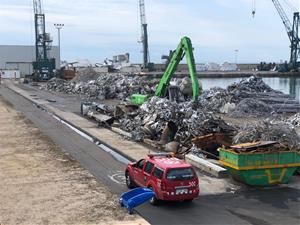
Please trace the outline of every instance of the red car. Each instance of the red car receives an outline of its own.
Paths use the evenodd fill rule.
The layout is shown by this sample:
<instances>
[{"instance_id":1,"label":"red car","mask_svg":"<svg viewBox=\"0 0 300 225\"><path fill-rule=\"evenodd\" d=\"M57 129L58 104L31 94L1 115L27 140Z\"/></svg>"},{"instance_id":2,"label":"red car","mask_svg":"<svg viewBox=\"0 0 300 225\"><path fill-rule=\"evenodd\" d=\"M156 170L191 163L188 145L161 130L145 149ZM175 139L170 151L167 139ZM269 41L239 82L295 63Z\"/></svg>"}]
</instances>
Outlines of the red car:
<instances>
[{"instance_id":1,"label":"red car","mask_svg":"<svg viewBox=\"0 0 300 225\"><path fill-rule=\"evenodd\" d=\"M186 200L190 201L199 196L199 183L197 175L192 166L184 161L177 158L173 157L169 154L150 154L146 157L136 162L128 164L125 173L127 187L132 188L136 186L146 187L152 189L156 194L150 201L151 204L157 204L159 200L178 201Z\"/></svg>"}]
</instances>

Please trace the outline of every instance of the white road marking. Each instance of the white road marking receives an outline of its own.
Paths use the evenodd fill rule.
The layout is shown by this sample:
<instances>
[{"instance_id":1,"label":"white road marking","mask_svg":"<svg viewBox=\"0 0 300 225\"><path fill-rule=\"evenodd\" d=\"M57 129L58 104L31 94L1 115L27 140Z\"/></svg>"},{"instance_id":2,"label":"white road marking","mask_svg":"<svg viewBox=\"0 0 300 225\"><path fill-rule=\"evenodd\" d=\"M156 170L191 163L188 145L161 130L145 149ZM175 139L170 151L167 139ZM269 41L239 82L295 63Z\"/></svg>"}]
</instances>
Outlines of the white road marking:
<instances>
[{"instance_id":1,"label":"white road marking","mask_svg":"<svg viewBox=\"0 0 300 225\"><path fill-rule=\"evenodd\" d=\"M116 173L115 173L112 175L108 175L109 178L114 182L120 185L126 185L126 181L124 173L124 171L120 171Z\"/></svg>"}]
</instances>

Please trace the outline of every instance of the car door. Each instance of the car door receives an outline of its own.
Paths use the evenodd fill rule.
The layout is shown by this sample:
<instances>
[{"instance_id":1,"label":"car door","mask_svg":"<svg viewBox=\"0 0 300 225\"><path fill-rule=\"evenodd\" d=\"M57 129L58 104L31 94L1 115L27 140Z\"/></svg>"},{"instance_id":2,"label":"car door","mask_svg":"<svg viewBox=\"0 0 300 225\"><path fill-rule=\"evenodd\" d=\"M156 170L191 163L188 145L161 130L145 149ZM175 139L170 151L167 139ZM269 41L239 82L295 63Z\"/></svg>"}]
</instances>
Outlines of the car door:
<instances>
[{"instance_id":1,"label":"car door","mask_svg":"<svg viewBox=\"0 0 300 225\"><path fill-rule=\"evenodd\" d=\"M145 186L146 187L151 175L152 171L154 167L154 164L152 162L148 161L147 161L144 168L143 175L143 186Z\"/></svg>"},{"instance_id":2,"label":"car door","mask_svg":"<svg viewBox=\"0 0 300 225\"><path fill-rule=\"evenodd\" d=\"M145 159L142 159L138 161L135 165L133 169L133 174L134 172L133 176L135 183L140 186L143 186L144 181L143 183L144 176L143 171L145 164Z\"/></svg>"},{"instance_id":3,"label":"car door","mask_svg":"<svg viewBox=\"0 0 300 225\"><path fill-rule=\"evenodd\" d=\"M153 183L155 187L156 197L160 198L164 197L162 195L162 192L165 188L165 186L163 186L162 182L164 171L164 170L158 167L155 167L152 173L152 177Z\"/></svg>"}]
</instances>

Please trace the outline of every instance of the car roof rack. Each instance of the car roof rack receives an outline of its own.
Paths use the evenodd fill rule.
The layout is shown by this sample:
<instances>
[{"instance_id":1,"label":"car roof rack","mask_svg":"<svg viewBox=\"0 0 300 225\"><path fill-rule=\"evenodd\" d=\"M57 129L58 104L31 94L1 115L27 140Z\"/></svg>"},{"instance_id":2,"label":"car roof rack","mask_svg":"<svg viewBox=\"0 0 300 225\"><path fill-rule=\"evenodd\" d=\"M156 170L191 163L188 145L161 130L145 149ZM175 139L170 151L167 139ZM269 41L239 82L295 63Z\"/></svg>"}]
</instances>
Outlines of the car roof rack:
<instances>
[{"instance_id":1,"label":"car roof rack","mask_svg":"<svg viewBox=\"0 0 300 225\"><path fill-rule=\"evenodd\" d=\"M169 158L174 157L174 153L151 153L147 155L149 156L148 157L152 158L157 157L171 157Z\"/></svg>"}]
</instances>

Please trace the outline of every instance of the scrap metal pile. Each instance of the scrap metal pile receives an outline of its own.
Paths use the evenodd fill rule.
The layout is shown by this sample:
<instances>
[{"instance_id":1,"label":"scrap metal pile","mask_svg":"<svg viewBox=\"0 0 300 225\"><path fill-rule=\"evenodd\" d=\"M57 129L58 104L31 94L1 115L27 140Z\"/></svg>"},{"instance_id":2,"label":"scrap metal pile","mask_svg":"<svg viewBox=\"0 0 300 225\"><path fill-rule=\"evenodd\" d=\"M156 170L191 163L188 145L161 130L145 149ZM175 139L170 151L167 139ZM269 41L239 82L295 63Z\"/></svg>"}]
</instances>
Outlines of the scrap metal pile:
<instances>
[{"instance_id":1,"label":"scrap metal pile","mask_svg":"<svg viewBox=\"0 0 300 225\"><path fill-rule=\"evenodd\" d=\"M254 142L262 140L265 141L276 141L285 146L291 149L296 149L300 148L300 138L296 132L293 126L287 123L283 122L272 123L268 120L252 124L248 124L247 127L241 128L237 134L233 139L233 143L237 144L239 143Z\"/></svg>"},{"instance_id":2,"label":"scrap metal pile","mask_svg":"<svg viewBox=\"0 0 300 225\"><path fill-rule=\"evenodd\" d=\"M257 116L268 116L275 113L281 113L285 112L296 113L300 111L300 103L291 96L275 90L270 87L259 77L253 76L252 77L243 79L240 82L232 84L225 89L217 87L206 90L199 96L199 107L206 111L210 111L216 113L227 113L231 116L238 117ZM156 86L160 80L145 76L130 76L130 74L118 73L97 73L91 68L87 68L79 71L74 79L68 82L61 79L55 78L51 79L46 85L46 89L49 90L67 93L80 94L85 99L96 99L100 100L107 99L114 99L125 100L134 93L147 94L153 94Z\"/></svg>"},{"instance_id":3,"label":"scrap metal pile","mask_svg":"<svg viewBox=\"0 0 300 225\"><path fill-rule=\"evenodd\" d=\"M152 140L152 144L167 151L173 151L185 149L186 150L192 147L192 138L199 136L215 133L217 134L222 133L231 138L235 134L235 129L226 123L221 119L208 112L205 112L196 107L193 102L177 103L164 98L152 97L140 107L129 105L107 106L109 105L87 102L83 102L81 105L81 114L95 120L101 126L108 126L118 127L131 134L126 137L130 137L136 141Z\"/></svg>"},{"instance_id":4,"label":"scrap metal pile","mask_svg":"<svg viewBox=\"0 0 300 225\"><path fill-rule=\"evenodd\" d=\"M211 133L226 133L231 136L234 132L234 128L225 123L222 119L217 117L210 113L204 111L199 108L195 108L192 102L176 103L164 98L153 97L146 102L133 114L127 114L122 118L119 119L122 129L133 133L136 140L140 140L146 137L151 139L160 140L161 138L161 132L168 122L172 121L178 128L174 139L177 140L181 143L187 146L191 147L191 138Z\"/></svg>"},{"instance_id":5,"label":"scrap metal pile","mask_svg":"<svg viewBox=\"0 0 300 225\"><path fill-rule=\"evenodd\" d=\"M291 96L278 91L274 90L265 83L263 82L262 78L253 76L246 79L242 79L239 83L235 83L229 86L225 89L219 88L214 88L204 91L202 95L199 98L200 105L207 110L219 113L229 113L229 115L237 117L254 116L267 116L273 113L277 113L290 112L295 113L300 111L300 103Z\"/></svg>"},{"instance_id":6,"label":"scrap metal pile","mask_svg":"<svg viewBox=\"0 0 300 225\"><path fill-rule=\"evenodd\" d=\"M260 141L256 142L246 143L234 145L229 148L230 150L235 152L238 153L246 153L244 152L253 153L260 153L277 152L288 151L292 150L290 149L286 146L278 142L274 141Z\"/></svg>"},{"instance_id":7,"label":"scrap metal pile","mask_svg":"<svg viewBox=\"0 0 300 225\"><path fill-rule=\"evenodd\" d=\"M124 100L134 93L148 94L154 93L154 88L158 81L155 79L151 79L147 77L136 76L132 76L119 73L99 73L95 72L92 68L89 68L79 71L75 78L68 82L64 80L57 78L52 78L47 84L45 88L48 90L66 93L79 94L85 99L96 99L100 100L107 99L117 99Z\"/></svg>"},{"instance_id":8,"label":"scrap metal pile","mask_svg":"<svg viewBox=\"0 0 300 225\"><path fill-rule=\"evenodd\" d=\"M202 158L211 158L218 159L218 153L217 149L220 147L224 147L228 149L232 149L239 153L244 151L257 152L265 152L288 151L293 150L300 151L300 137L296 132L293 125L287 122L277 122L266 120L252 124L253 123L249 123L243 127L237 128L236 135L232 138L231 143L227 142L222 137L223 134L215 134L203 136L192 139L193 145L190 151L195 155ZM262 143L269 145L266 146L255 146ZM231 146L235 143L236 147Z\"/></svg>"},{"instance_id":9,"label":"scrap metal pile","mask_svg":"<svg viewBox=\"0 0 300 225\"><path fill-rule=\"evenodd\" d=\"M274 90L266 84L259 78L254 76L228 86L226 89L218 88L214 88L204 91L199 98L198 105L188 101L178 102L172 102L165 98L152 97L141 106L130 110L118 107L113 110L98 110L103 108L103 104L95 110L101 114L105 114L114 119L113 126L118 126L122 129L130 133L132 138L137 141L142 141L146 139L152 140L167 147L168 142L175 142L186 149L192 148L192 139L198 137L211 134L226 134L231 143L240 143L260 141L277 141L291 149L295 148L299 148L299 137L292 126L299 126L299 117L300 105L294 98L279 91ZM117 73L97 73L90 68L80 71L74 79L68 82L57 78L50 79L45 89L67 93L80 94L85 99L92 100L115 99L124 100L134 93L149 94L153 94L159 80L143 76L133 76ZM248 125L247 127L234 127L229 125L222 119L216 116L216 113L228 113L229 116L236 117L242 117L253 116L251 117L269 116L275 113L281 113L284 112L298 112L295 116L291 117L286 123L280 123L262 122ZM101 115L97 116L95 112L87 114L92 118L97 118L102 123L107 125L110 118ZM201 149L215 155L217 154L215 150L211 150L213 145ZM165 131L174 129L171 133ZM198 151L193 147L193 153Z\"/></svg>"},{"instance_id":10,"label":"scrap metal pile","mask_svg":"<svg viewBox=\"0 0 300 225\"><path fill-rule=\"evenodd\" d=\"M300 127L300 112L298 113L297 113L289 118L288 119L287 121L296 127Z\"/></svg>"}]
</instances>

